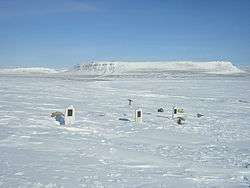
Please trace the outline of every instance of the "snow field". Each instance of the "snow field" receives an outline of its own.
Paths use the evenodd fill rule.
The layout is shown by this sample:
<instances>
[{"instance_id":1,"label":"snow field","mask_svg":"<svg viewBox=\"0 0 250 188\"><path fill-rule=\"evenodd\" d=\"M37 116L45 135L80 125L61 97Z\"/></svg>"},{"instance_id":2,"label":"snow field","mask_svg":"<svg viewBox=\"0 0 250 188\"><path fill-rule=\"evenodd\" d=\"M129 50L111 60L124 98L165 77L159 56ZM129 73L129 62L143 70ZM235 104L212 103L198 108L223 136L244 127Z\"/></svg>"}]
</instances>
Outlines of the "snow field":
<instances>
[{"instance_id":1,"label":"snow field","mask_svg":"<svg viewBox=\"0 0 250 188\"><path fill-rule=\"evenodd\" d=\"M250 187L250 165L249 132L250 112L249 77L239 76L205 76L195 75L184 77L181 73L167 77L137 78L130 77L118 78L108 77L101 80L91 79L87 81L73 77L53 78L48 77L10 76L0 76L0 91L1 95L0 104L0 187L7 187L150 187ZM62 111L72 103L76 109L76 122L72 127L60 126L49 115L54 111ZM118 118L131 118L133 111L129 108L127 98L135 100L134 106L142 106L143 112L143 124L137 125L133 122L122 121ZM173 105L182 106L188 115L184 125L178 125L170 118ZM159 107L164 107L165 113L156 112ZM198 112L206 116L199 118L195 117Z\"/></svg>"}]
</instances>

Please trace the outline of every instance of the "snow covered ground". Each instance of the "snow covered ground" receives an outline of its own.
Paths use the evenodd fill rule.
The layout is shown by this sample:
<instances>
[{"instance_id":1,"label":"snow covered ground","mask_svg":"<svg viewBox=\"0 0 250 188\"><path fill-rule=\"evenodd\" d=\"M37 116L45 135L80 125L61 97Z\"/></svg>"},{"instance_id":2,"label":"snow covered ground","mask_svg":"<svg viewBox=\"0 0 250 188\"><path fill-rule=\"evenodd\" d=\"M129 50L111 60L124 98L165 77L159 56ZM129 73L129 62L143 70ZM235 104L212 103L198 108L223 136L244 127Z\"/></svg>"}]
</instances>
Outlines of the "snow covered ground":
<instances>
[{"instance_id":1,"label":"snow covered ground","mask_svg":"<svg viewBox=\"0 0 250 188\"><path fill-rule=\"evenodd\" d=\"M225 75L170 71L137 73L125 75L118 75L90 76L75 74L63 74L57 75L46 69L46 74L38 75L33 73L16 75L5 73L0 75L0 187L122 187L165 188L172 187L250 187L250 74ZM71 127L59 125L50 115L53 111L62 111L72 103L76 109L76 123ZM171 110L174 105L183 107L187 114L187 118L184 125L179 125L171 119ZM143 107L143 123L139 125L132 121L124 121L119 119L131 119L134 111L128 105L129 98L134 100L133 107ZM165 108L163 113L156 112L159 107ZM202 118L197 118L196 113L204 114Z\"/></svg>"}]
</instances>

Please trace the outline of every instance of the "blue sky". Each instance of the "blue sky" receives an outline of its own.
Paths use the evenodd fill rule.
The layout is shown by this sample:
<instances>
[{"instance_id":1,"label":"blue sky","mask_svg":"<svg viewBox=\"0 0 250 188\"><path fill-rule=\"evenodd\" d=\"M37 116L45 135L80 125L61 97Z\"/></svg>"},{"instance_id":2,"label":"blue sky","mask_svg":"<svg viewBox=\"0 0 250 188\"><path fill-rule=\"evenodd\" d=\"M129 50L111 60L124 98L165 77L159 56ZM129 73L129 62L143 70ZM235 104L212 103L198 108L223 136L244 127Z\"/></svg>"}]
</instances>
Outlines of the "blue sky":
<instances>
[{"instance_id":1,"label":"blue sky","mask_svg":"<svg viewBox=\"0 0 250 188\"><path fill-rule=\"evenodd\" d=\"M32 0L0 0L0 66L71 66L87 60L148 60L182 60L199 61L222 60L231 61L235 64L250 64L250 0L244 0L122 0Z\"/></svg>"}]
</instances>

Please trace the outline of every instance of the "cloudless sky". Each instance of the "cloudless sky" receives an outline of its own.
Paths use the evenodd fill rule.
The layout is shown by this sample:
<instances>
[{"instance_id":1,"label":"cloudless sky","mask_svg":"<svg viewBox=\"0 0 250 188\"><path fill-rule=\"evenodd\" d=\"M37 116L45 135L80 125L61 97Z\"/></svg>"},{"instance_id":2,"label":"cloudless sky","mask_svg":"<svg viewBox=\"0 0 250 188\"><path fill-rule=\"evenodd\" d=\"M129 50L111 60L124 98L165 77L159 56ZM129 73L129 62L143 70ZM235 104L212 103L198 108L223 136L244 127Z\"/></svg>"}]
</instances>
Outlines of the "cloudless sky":
<instances>
[{"instance_id":1,"label":"cloudless sky","mask_svg":"<svg viewBox=\"0 0 250 188\"><path fill-rule=\"evenodd\" d=\"M230 61L236 64L250 64L250 0L85 0L0 0L0 66L71 66L85 61L96 60L133 60L140 61L178 60L200 61L223 60Z\"/></svg>"}]
</instances>

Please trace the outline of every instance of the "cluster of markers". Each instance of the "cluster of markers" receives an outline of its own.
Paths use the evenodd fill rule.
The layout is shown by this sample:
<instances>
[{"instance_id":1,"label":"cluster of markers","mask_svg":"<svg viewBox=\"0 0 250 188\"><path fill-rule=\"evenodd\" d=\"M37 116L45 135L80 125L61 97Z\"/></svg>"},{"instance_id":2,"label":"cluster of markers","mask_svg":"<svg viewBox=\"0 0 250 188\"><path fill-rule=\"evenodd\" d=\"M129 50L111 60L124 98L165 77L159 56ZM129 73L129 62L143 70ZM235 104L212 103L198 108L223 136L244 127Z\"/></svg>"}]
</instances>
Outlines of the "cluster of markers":
<instances>
[{"instance_id":1,"label":"cluster of markers","mask_svg":"<svg viewBox=\"0 0 250 188\"><path fill-rule=\"evenodd\" d=\"M51 116L52 117L62 125L70 125L74 124L75 120L75 108L71 105L65 109L65 113L64 113L57 111L52 113ZM172 116L172 118L176 120L178 124L182 124L185 120L185 114L183 108L173 107ZM138 108L134 110L134 118L133 118L136 123L139 124L143 122L143 113L142 108ZM158 112L163 112L164 110L165 109L162 108L158 109ZM129 106L132 106L132 101L133 100L129 99ZM127 120L129 121L128 118ZM121 117L120 119L122 119Z\"/></svg>"}]
</instances>

